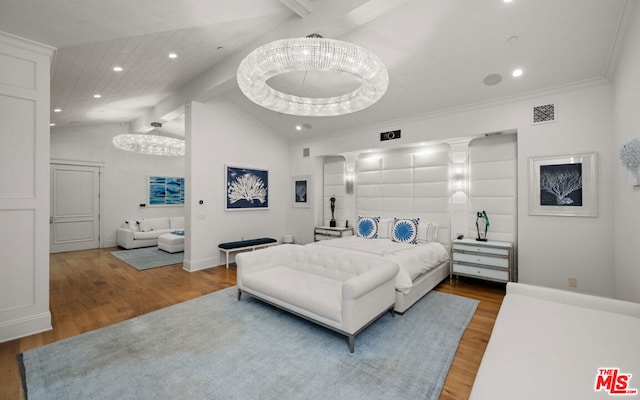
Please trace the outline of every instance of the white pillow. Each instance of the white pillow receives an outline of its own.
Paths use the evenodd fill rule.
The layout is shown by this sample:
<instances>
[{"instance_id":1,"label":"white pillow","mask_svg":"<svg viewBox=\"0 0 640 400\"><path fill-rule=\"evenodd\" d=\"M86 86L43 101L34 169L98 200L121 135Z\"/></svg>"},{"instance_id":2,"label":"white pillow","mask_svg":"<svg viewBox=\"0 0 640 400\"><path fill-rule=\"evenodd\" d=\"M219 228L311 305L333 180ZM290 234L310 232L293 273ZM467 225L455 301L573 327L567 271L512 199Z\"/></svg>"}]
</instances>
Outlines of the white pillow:
<instances>
[{"instance_id":1,"label":"white pillow","mask_svg":"<svg viewBox=\"0 0 640 400\"><path fill-rule=\"evenodd\" d=\"M137 220L138 227L139 225L140 232L148 232L153 231L153 224L150 223L150 222L143 220L139 220L138 222Z\"/></svg>"},{"instance_id":2,"label":"white pillow","mask_svg":"<svg viewBox=\"0 0 640 400\"><path fill-rule=\"evenodd\" d=\"M134 231L134 232L138 232L139 230L138 225L135 220L124 220L122 226L122 227L126 229L130 229Z\"/></svg>"},{"instance_id":3,"label":"white pillow","mask_svg":"<svg viewBox=\"0 0 640 400\"><path fill-rule=\"evenodd\" d=\"M387 218L389 219L380 219L378 225L378 238L383 239L389 239L391 236L391 229L393 225L394 220L391 218Z\"/></svg>"},{"instance_id":4,"label":"white pillow","mask_svg":"<svg viewBox=\"0 0 640 400\"><path fill-rule=\"evenodd\" d=\"M422 223L418 225L418 238L417 243L429 243L437 241L438 233L438 224L431 222L427 223Z\"/></svg>"}]
</instances>

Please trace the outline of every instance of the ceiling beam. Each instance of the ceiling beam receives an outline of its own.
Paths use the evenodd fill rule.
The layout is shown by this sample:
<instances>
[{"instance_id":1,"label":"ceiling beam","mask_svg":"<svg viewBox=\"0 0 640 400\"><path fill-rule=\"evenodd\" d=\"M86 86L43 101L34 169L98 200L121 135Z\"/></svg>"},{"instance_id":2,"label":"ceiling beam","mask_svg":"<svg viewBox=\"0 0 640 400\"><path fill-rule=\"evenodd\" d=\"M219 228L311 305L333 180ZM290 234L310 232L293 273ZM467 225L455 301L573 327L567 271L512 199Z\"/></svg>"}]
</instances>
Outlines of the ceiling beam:
<instances>
[{"instance_id":1,"label":"ceiling beam","mask_svg":"<svg viewBox=\"0 0 640 400\"><path fill-rule=\"evenodd\" d=\"M312 12L313 8L310 0L280 0L281 2L297 14L299 17L304 18Z\"/></svg>"},{"instance_id":2,"label":"ceiling beam","mask_svg":"<svg viewBox=\"0 0 640 400\"><path fill-rule=\"evenodd\" d=\"M152 107L142 116L131 122L130 127L131 132L142 132L147 130L151 121L168 120L166 116L181 108L189 101L206 102L228 90L232 90L237 87L236 76L238 66L245 56L259 46L278 39L294 37L303 37L313 33L319 33L326 37L336 38L388 12L409 0L324 0L314 3L313 12L308 14L305 18L292 18L277 28L261 36L259 40L230 55L207 71L194 79L159 103Z\"/></svg>"}]
</instances>

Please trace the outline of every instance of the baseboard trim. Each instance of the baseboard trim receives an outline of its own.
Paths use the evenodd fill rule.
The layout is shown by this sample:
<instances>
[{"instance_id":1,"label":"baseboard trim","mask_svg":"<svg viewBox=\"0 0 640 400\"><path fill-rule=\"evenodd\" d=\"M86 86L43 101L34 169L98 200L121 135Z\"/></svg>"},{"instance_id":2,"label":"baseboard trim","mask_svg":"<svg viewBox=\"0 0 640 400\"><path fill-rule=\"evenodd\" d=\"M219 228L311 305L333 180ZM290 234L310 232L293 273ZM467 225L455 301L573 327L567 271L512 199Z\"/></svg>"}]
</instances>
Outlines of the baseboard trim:
<instances>
[{"instance_id":1,"label":"baseboard trim","mask_svg":"<svg viewBox=\"0 0 640 400\"><path fill-rule=\"evenodd\" d=\"M47 312L1 323L0 324L0 343L47 331L52 329L50 312Z\"/></svg>"},{"instance_id":2,"label":"baseboard trim","mask_svg":"<svg viewBox=\"0 0 640 400\"><path fill-rule=\"evenodd\" d=\"M213 257L197 260L189 260L185 259L183 262L183 269L189 272L193 272L201 270L215 267L219 266L219 258Z\"/></svg>"}]
</instances>

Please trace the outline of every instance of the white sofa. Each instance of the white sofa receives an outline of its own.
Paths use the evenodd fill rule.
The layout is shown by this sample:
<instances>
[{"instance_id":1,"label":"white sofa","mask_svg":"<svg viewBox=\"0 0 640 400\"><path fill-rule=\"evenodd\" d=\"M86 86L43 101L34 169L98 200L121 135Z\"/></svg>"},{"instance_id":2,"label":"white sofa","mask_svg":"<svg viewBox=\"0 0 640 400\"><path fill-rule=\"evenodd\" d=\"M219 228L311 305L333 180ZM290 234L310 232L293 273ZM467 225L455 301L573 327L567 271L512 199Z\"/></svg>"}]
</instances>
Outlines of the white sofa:
<instances>
[{"instance_id":1,"label":"white sofa","mask_svg":"<svg viewBox=\"0 0 640 400\"><path fill-rule=\"evenodd\" d=\"M470 400L483 400L598 399L609 398L606 385L598 385L600 370L618 369L620 374L633 374L626 390L640 389L640 304L559 290L515 283L507 283L507 294L504 299L474 383ZM600 383L613 382L612 375L602 376Z\"/></svg>"},{"instance_id":2,"label":"white sofa","mask_svg":"<svg viewBox=\"0 0 640 400\"><path fill-rule=\"evenodd\" d=\"M184 217L163 217L139 219L128 219L123 222L121 227L117 229L116 235L117 243L120 247L127 249L155 246L158 244L158 236L164 233L168 233L174 231L184 231Z\"/></svg>"},{"instance_id":3,"label":"white sofa","mask_svg":"<svg viewBox=\"0 0 640 400\"><path fill-rule=\"evenodd\" d=\"M387 311L392 313L395 300L395 277L398 272L398 265L382 258L364 257L352 253L335 251L327 252L318 247L285 244L251 252L242 253L236 256L237 271L238 301L243 292L345 335L349 337L349 350L354 352L354 337L368 325Z\"/></svg>"}]
</instances>

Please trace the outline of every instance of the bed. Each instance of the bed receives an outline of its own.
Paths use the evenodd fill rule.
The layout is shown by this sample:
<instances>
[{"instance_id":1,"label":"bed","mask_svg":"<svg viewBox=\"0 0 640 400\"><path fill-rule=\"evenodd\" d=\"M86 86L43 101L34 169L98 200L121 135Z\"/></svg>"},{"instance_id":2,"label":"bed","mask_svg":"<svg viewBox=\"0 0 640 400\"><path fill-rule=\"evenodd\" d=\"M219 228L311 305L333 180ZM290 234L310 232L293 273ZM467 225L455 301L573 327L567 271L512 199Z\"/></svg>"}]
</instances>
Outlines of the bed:
<instances>
[{"instance_id":1,"label":"bed","mask_svg":"<svg viewBox=\"0 0 640 400\"><path fill-rule=\"evenodd\" d=\"M640 304L582 294L560 290L510 282L474 383L470 400L532 399L604 399L619 395L635 399L640 385Z\"/></svg>"},{"instance_id":2,"label":"bed","mask_svg":"<svg viewBox=\"0 0 640 400\"><path fill-rule=\"evenodd\" d=\"M391 232L391 225L387 226L387 220L376 221L379 234L374 235L370 234L368 238L360 234L337 239L325 240L309 244L306 246L321 246L328 251L337 249L350 251L360 254L364 257L381 257L396 262L399 267L399 272L395 279L396 295L395 312L403 313L449 275L450 259L448 250L444 245L436 241L437 235L437 225L432 223L423 224L423 228L416 230L416 236L421 238L419 242L413 243L394 241ZM357 225L358 233L362 233Z\"/></svg>"}]
</instances>

